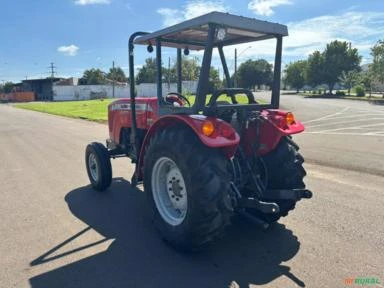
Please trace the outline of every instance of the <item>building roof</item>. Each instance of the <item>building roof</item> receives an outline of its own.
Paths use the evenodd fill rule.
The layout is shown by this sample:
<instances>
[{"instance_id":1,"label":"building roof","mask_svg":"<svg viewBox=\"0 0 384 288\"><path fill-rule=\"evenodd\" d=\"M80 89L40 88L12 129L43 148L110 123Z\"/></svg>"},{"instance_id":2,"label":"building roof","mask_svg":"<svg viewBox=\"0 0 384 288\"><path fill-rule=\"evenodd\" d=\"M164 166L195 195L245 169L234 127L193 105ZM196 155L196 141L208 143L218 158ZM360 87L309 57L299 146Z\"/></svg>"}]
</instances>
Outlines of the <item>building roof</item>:
<instances>
[{"instance_id":1,"label":"building roof","mask_svg":"<svg viewBox=\"0 0 384 288\"><path fill-rule=\"evenodd\" d=\"M215 39L215 46L222 45L230 45L267 39L274 38L278 35L287 36L288 32L287 26L279 24L231 14L219 12L212 12L160 30L137 38L134 43L146 45L150 44L155 45L156 38L160 38L163 46L181 48L187 47L193 50L199 50L204 49L208 32L209 24L215 24L226 29L226 37L222 40Z\"/></svg>"},{"instance_id":2,"label":"building roof","mask_svg":"<svg viewBox=\"0 0 384 288\"><path fill-rule=\"evenodd\" d=\"M41 79L32 79L22 80L22 83L31 83L29 84L35 83L52 82L54 82L62 80L62 78L43 78Z\"/></svg>"}]
</instances>

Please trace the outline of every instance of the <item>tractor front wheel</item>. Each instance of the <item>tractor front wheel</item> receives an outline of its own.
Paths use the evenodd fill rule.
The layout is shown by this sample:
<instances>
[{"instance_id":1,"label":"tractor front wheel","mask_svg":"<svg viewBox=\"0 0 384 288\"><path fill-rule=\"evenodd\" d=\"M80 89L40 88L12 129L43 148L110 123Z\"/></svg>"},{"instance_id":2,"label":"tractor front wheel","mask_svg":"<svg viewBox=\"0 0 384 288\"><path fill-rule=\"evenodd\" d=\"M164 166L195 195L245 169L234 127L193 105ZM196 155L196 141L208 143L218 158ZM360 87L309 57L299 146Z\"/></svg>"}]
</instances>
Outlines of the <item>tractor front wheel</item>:
<instances>
[{"instance_id":1,"label":"tractor front wheel","mask_svg":"<svg viewBox=\"0 0 384 288\"><path fill-rule=\"evenodd\" d=\"M225 168L226 159L224 155L217 150L204 146L193 132L184 127L175 127L166 129L154 136L146 150L144 162L144 187L149 204L152 221L164 240L176 248L188 251L198 250L222 234L226 225L229 224L229 218L232 211L228 195L229 183L229 176Z\"/></svg>"},{"instance_id":2,"label":"tractor front wheel","mask_svg":"<svg viewBox=\"0 0 384 288\"><path fill-rule=\"evenodd\" d=\"M95 190L102 191L106 190L110 186L112 179L112 170L111 166L110 157L108 151L102 143L93 142L87 146L85 156L86 167L88 176L92 186Z\"/></svg>"}]
</instances>

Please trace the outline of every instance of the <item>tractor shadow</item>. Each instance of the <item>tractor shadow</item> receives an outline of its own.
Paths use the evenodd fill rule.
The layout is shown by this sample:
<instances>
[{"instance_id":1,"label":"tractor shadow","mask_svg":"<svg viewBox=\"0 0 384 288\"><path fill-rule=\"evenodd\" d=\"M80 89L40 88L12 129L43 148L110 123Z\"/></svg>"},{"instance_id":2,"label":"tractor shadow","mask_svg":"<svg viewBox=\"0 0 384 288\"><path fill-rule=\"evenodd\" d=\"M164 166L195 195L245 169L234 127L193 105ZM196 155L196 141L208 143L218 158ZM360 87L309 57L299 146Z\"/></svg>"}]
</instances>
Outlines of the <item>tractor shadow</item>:
<instances>
[{"instance_id":1,"label":"tractor shadow","mask_svg":"<svg viewBox=\"0 0 384 288\"><path fill-rule=\"evenodd\" d=\"M48 287L227 287L234 281L241 287L246 287L250 284L266 284L283 275L289 278L299 286L305 287L304 283L293 274L288 267L280 264L295 256L301 246L299 240L282 224L273 225L265 232L258 229L244 220L235 218L225 237L204 251L196 254L182 254L175 251L161 240L149 220L144 192L138 189L132 189L128 181L116 177L107 193L97 193L89 186L81 187L70 192L64 197L71 212L89 226L51 249L31 262L31 266L39 265L91 247L106 240L101 240L61 254L59 249L89 230L93 229L108 239L114 239L107 250L34 277L29 280L33 288Z\"/></svg>"}]
</instances>

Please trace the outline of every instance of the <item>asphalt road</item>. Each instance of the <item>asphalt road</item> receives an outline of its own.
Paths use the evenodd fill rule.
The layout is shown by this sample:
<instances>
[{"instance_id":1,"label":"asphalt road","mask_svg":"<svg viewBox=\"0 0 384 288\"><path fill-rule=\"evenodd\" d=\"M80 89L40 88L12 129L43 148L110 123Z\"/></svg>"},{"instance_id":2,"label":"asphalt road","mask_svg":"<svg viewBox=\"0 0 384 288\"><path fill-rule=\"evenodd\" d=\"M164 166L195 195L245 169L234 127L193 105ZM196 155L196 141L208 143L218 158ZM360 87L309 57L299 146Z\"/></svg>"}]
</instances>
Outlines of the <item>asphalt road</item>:
<instances>
[{"instance_id":1,"label":"asphalt road","mask_svg":"<svg viewBox=\"0 0 384 288\"><path fill-rule=\"evenodd\" d=\"M381 283L376 287L383 287L384 248L384 207L382 167L384 160L381 136L325 134L329 126L308 128L308 132L296 138L310 163L305 166L308 172L306 184L314 193L314 199L301 201L295 211L265 232L236 218L225 238L204 253L189 255L178 254L160 240L148 219L143 191L139 189L131 189L128 182L133 168L127 159L113 160L114 182L107 193L96 193L89 187L84 164L84 148L91 141L104 141L107 135L106 125L54 116L0 105L0 234L0 287L228 287L262 285L266 287L347 287L344 282L345 278L366 277L377 277ZM313 124L323 124L321 117L331 118L344 112L365 110L382 115L383 108L349 102L329 102L282 96L282 105L296 112L297 118ZM367 159L376 160L372 174L366 166ZM364 160L359 159L359 151L365 154ZM340 156L341 151L347 151L349 156Z\"/></svg>"}]
</instances>

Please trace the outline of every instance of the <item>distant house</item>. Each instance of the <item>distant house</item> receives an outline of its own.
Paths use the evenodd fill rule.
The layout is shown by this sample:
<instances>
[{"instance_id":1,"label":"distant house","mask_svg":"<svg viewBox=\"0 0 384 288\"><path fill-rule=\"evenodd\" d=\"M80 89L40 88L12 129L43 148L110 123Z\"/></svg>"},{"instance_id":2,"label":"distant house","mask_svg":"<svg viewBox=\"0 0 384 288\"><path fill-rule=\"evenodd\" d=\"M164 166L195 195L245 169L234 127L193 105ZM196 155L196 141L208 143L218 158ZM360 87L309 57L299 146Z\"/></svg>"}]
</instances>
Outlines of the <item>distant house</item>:
<instances>
[{"instance_id":1,"label":"distant house","mask_svg":"<svg viewBox=\"0 0 384 288\"><path fill-rule=\"evenodd\" d=\"M21 86L21 90L24 92L34 92L35 94L35 100L38 101L52 101L53 99L53 84L58 81L63 80L60 78L47 78L43 79L35 79L23 80Z\"/></svg>"}]
</instances>

